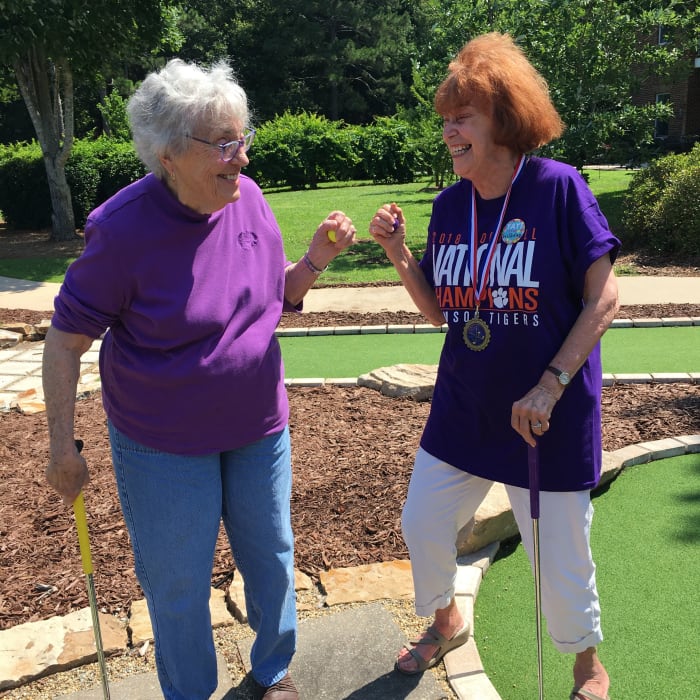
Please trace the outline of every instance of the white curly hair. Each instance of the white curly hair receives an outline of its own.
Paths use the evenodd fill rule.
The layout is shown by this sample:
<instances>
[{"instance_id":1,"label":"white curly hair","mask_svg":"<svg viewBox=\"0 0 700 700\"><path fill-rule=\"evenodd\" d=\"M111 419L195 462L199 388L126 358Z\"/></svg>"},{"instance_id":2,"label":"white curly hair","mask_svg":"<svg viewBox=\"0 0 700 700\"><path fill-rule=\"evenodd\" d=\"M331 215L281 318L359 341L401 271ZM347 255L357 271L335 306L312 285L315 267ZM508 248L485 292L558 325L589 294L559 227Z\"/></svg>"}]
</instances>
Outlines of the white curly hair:
<instances>
[{"instance_id":1,"label":"white curly hair","mask_svg":"<svg viewBox=\"0 0 700 700\"><path fill-rule=\"evenodd\" d=\"M180 59L172 59L160 70L149 74L130 99L127 107L136 152L148 170L163 180L168 175L159 159L163 156L180 154L190 146L188 137L203 129L208 131L229 128L232 122L239 122L242 128L248 126L249 112L246 93L237 81L229 64L223 60L217 62L207 69Z\"/></svg>"}]
</instances>

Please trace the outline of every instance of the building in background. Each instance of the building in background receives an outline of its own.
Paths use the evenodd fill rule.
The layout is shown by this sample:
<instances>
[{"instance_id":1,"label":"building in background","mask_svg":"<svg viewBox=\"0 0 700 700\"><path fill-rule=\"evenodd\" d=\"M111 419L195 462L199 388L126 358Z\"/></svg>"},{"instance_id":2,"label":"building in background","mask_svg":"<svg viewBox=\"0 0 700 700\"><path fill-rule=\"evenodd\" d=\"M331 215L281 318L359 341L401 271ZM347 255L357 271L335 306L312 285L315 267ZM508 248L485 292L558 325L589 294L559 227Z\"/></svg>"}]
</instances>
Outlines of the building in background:
<instances>
[{"instance_id":1,"label":"building in background","mask_svg":"<svg viewBox=\"0 0 700 700\"><path fill-rule=\"evenodd\" d=\"M695 143L700 141L700 44L694 53L688 54L689 72L677 79L656 77L652 76L644 81L640 89L633 97L633 105L640 106L657 103L671 103L674 110L674 116L667 121L656 120L654 136L669 150L687 150ZM647 40L663 45L671 40L664 26L660 24L656 36Z\"/></svg>"}]
</instances>

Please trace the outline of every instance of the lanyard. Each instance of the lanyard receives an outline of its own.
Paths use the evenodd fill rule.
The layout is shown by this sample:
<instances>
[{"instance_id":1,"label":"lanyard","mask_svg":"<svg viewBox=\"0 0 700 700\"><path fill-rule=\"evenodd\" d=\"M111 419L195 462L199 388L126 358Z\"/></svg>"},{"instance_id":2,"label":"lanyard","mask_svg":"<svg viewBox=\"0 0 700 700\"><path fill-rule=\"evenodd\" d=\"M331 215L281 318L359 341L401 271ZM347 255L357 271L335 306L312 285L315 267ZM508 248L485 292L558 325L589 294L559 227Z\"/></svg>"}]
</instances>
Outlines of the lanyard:
<instances>
[{"instance_id":1,"label":"lanyard","mask_svg":"<svg viewBox=\"0 0 700 700\"><path fill-rule=\"evenodd\" d=\"M486 253L486 260L482 270L481 282L478 281L477 254L478 248L478 231L476 197L476 189L472 183L471 202L471 214L470 229L471 251L469 263L469 270L474 296L476 311L485 296L486 283L492 259L497 245L500 240L501 231L513 185L522 170L525 163L525 156L521 155L514 169L513 175L505 197L498 221L495 234L489 244Z\"/></svg>"}]
</instances>

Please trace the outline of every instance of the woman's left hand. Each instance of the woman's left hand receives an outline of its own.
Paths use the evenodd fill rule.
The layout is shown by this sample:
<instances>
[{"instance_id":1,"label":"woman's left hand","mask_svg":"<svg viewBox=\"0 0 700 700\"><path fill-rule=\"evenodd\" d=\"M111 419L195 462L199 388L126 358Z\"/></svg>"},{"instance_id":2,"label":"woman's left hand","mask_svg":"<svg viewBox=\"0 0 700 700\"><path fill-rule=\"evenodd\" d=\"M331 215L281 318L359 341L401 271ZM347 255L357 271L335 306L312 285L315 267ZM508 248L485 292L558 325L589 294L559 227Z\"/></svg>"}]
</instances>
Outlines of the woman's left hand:
<instances>
[{"instance_id":1,"label":"woman's left hand","mask_svg":"<svg viewBox=\"0 0 700 700\"><path fill-rule=\"evenodd\" d=\"M538 438L545 434L550 429L550 419L555 405L558 399L552 392L541 384L537 384L523 397L513 404L511 416L511 426L522 436L526 443L534 447Z\"/></svg>"}]
</instances>

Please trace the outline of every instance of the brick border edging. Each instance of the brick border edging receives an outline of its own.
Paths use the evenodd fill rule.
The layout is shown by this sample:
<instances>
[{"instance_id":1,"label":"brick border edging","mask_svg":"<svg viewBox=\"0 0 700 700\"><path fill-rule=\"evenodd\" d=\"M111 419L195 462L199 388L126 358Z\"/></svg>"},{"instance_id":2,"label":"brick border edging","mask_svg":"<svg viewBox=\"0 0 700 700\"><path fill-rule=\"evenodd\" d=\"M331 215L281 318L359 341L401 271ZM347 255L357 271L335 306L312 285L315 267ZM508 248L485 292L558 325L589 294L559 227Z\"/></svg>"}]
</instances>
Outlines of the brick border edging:
<instances>
[{"instance_id":1,"label":"brick border edging","mask_svg":"<svg viewBox=\"0 0 700 700\"><path fill-rule=\"evenodd\" d=\"M276 337L302 337L336 335L403 334L446 333L448 328L447 324L437 326L427 324L388 324L312 327L298 327L278 328L275 332ZM690 317L675 317L626 319L624 318L614 319L610 328L639 328L689 326L700 326L700 317L694 316Z\"/></svg>"},{"instance_id":2,"label":"brick border edging","mask_svg":"<svg viewBox=\"0 0 700 700\"><path fill-rule=\"evenodd\" d=\"M278 337L299 337L329 335L384 334L402 333L406 334L431 333L446 333L448 325L435 326L427 324L395 324L307 327L299 327L277 328L274 333ZM612 321L610 328L626 328L692 326L700 326L700 317L694 316L682 317L643 318L631 319L619 318ZM43 341L51 321L47 320L35 325L16 323L8 323L0 325L0 335L8 342Z\"/></svg>"},{"instance_id":3,"label":"brick border edging","mask_svg":"<svg viewBox=\"0 0 700 700\"><path fill-rule=\"evenodd\" d=\"M628 374L603 374L603 388L617 385L661 383L667 384L672 383L700 384L700 372L693 372L689 373L650 373ZM336 386L347 387L364 386L359 383L359 378L350 377L342 378L332 378L311 377L307 378L293 378L285 379L285 387L309 387Z\"/></svg>"}]
</instances>

